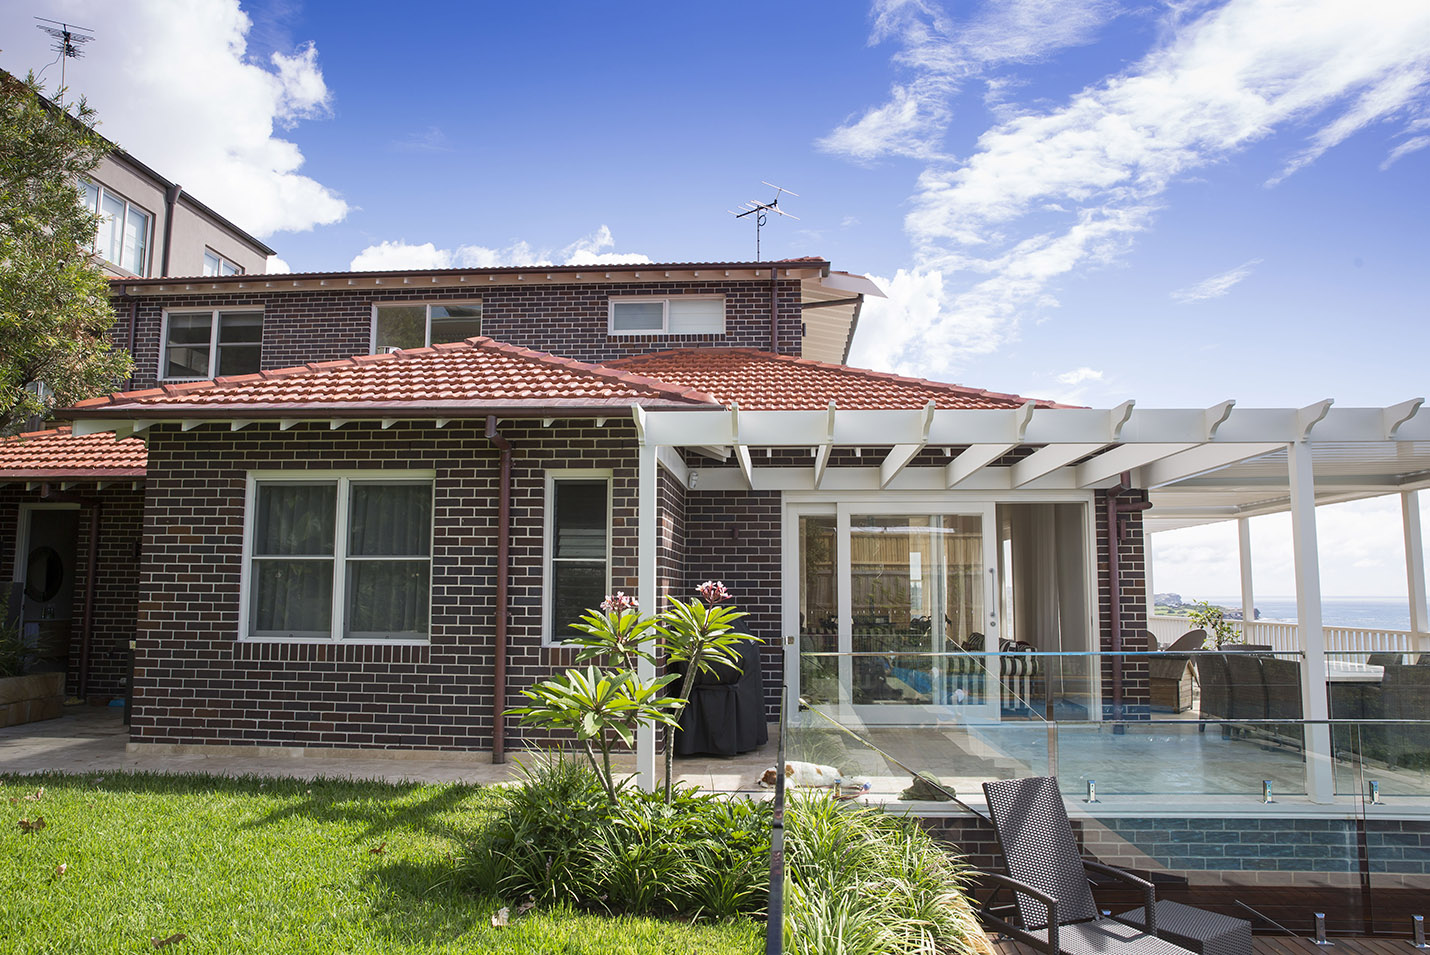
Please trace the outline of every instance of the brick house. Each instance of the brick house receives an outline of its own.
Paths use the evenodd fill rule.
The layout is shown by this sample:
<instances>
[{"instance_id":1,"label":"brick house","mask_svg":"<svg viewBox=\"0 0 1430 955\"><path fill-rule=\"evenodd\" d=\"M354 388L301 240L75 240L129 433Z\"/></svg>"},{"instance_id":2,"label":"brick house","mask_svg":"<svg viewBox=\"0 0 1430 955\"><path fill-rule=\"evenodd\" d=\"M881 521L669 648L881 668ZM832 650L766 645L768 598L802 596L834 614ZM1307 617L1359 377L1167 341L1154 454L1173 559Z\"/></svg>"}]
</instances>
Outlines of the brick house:
<instances>
[{"instance_id":1,"label":"brick house","mask_svg":"<svg viewBox=\"0 0 1430 955\"><path fill-rule=\"evenodd\" d=\"M136 375L126 391L68 409L74 428L0 442L0 575L32 611L55 559L36 556L44 536L68 583L49 605L67 604L71 692L106 698L123 692L133 639L133 742L497 750L531 741L517 726L496 733L503 699L568 662L560 634L576 613L613 589L638 593L647 608L708 578L724 579L763 641L765 697L773 714L782 680L814 699L843 695L871 721L900 721L941 706L993 720L1030 716L1034 680L1055 680L1059 699L1088 713L1145 711L1146 682L1131 664L1036 673L1004 663L1002 680L935 659L997 651L999 638L1044 650L1136 649L1145 612L1138 491L1123 485L1120 469L1076 469L1113 443L1039 440L1040 415L1096 415L1025 398L844 367L863 297L877 288L816 258L769 263L672 264L131 280L115 285L116 343L135 342Z\"/></svg>"}]
</instances>

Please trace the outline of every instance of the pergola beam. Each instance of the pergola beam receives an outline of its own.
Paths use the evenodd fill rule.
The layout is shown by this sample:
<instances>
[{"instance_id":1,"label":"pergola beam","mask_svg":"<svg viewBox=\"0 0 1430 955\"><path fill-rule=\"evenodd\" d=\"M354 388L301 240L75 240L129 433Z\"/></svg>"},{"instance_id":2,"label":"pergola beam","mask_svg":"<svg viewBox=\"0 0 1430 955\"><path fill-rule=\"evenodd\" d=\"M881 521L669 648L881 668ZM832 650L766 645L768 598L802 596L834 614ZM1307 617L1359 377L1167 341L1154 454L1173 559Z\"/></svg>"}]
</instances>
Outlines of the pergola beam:
<instances>
[{"instance_id":1,"label":"pergola beam","mask_svg":"<svg viewBox=\"0 0 1430 955\"><path fill-rule=\"evenodd\" d=\"M1162 459L1142 468L1134 484L1141 487L1154 488L1221 468L1236 462L1279 450L1283 444L1237 444L1225 446L1206 444Z\"/></svg>"},{"instance_id":2,"label":"pergola beam","mask_svg":"<svg viewBox=\"0 0 1430 955\"><path fill-rule=\"evenodd\" d=\"M919 442L895 445L880 465L880 489L887 488L894 479L923 449L927 445L929 432L936 408L934 401L930 400L924 408L923 432ZM830 416L832 426L835 412L831 409Z\"/></svg>"},{"instance_id":3,"label":"pergola beam","mask_svg":"<svg viewBox=\"0 0 1430 955\"><path fill-rule=\"evenodd\" d=\"M949 463L945 469L945 488L952 489L957 487L1016 447L1012 442L1000 444L988 444L970 445Z\"/></svg>"},{"instance_id":4,"label":"pergola beam","mask_svg":"<svg viewBox=\"0 0 1430 955\"><path fill-rule=\"evenodd\" d=\"M1039 478L1103 448L1104 444L1056 444L1046 446L1014 464L1011 469L1010 479L1012 488L1019 488Z\"/></svg>"},{"instance_id":5,"label":"pergola beam","mask_svg":"<svg viewBox=\"0 0 1430 955\"><path fill-rule=\"evenodd\" d=\"M1094 458L1077 466L1076 481L1080 487L1088 487L1116 477L1123 472L1133 470L1161 459L1196 447L1196 445L1183 444L1159 444L1125 445L1110 449Z\"/></svg>"}]
</instances>

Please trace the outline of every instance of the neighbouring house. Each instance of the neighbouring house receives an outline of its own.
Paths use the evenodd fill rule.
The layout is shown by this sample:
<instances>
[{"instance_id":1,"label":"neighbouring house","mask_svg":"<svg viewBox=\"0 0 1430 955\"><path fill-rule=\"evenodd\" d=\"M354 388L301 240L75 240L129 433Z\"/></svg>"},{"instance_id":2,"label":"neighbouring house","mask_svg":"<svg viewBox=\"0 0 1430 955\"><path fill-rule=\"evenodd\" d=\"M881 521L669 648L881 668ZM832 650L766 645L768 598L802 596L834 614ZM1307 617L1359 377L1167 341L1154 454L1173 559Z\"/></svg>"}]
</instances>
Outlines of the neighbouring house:
<instances>
[{"instance_id":1,"label":"neighbouring house","mask_svg":"<svg viewBox=\"0 0 1430 955\"><path fill-rule=\"evenodd\" d=\"M267 270L267 259L275 251L124 150L115 146L81 184L83 205L102 216L93 250L105 273L118 278L184 275L264 274Z\"/></svg>"}]
</instances>

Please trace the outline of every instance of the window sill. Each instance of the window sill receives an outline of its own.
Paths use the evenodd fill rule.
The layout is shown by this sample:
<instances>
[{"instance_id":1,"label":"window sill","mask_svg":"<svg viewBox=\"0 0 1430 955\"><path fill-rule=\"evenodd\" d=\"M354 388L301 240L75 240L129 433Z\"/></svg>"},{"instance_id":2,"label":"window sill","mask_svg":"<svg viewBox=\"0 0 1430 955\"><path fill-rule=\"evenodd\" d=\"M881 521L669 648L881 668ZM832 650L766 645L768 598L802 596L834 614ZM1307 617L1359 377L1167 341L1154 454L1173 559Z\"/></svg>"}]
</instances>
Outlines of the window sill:
<instances>
[{"instance_id":1,"label":"window sill","mask_svg":"<svg viewBox=\"0 0 1430 955\"><path fill-rule=\"evenodd\" d=\"M430 638L425 640L405 639L344 639L340 640L329 638L268 637L240 636L237 642L245 644L268 645L338 646L378 646L427 647L431 645Z\"/></svg>"}]
</instances>

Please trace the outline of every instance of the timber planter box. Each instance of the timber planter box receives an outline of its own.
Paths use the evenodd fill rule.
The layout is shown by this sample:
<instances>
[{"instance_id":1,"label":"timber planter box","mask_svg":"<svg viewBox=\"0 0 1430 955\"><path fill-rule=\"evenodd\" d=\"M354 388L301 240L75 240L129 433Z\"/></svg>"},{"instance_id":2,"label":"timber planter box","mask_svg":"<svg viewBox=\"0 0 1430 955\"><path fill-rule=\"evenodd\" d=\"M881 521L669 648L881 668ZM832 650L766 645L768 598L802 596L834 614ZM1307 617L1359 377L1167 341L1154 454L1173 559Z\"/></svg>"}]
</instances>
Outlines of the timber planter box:
<instances>
[{"instance_id":1,"label":"timber planter box","mask_svg":"<svg viewBox=\"0 0 1430 955\"><path fill-rule=\"evenodd\" d=\"M62 671L15 677L0 678L0 727L59 717L63 714L65 675Z\"/></svg>"}]
</instances>

